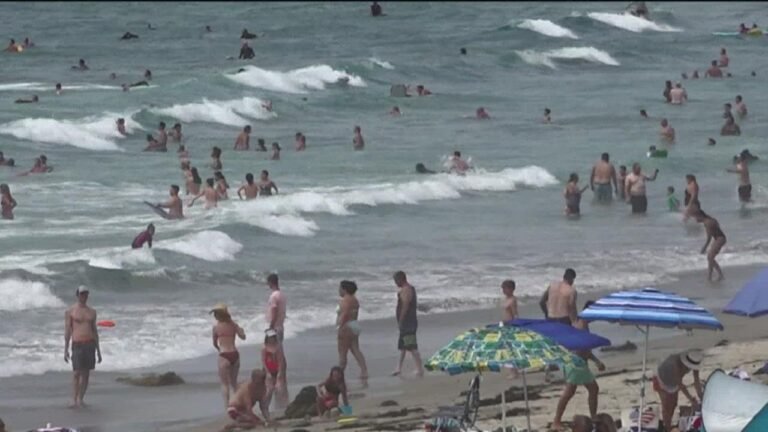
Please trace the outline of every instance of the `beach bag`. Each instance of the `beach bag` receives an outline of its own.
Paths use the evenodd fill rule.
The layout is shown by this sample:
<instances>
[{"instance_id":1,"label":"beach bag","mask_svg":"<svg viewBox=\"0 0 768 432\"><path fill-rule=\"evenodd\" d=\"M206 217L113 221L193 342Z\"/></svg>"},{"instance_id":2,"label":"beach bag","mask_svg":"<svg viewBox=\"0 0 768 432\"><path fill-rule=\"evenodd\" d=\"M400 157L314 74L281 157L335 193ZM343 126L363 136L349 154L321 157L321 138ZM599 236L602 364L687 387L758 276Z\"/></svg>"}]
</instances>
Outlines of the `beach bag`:
<instances>
[{"instance_id":1,"label":"beach bag","mask_svg":"<svg viewBox=\"0 0 768 432\"><path fill-rule=\"evenodd\" d=\"M655 406L645 406L642 418L642 432L658 432L660 423L659 407ZM638 421L639 406L634 406L630 409L622 410L621 417L621 421L625 432L639 432Z\"/></svg>"}]
</instances>

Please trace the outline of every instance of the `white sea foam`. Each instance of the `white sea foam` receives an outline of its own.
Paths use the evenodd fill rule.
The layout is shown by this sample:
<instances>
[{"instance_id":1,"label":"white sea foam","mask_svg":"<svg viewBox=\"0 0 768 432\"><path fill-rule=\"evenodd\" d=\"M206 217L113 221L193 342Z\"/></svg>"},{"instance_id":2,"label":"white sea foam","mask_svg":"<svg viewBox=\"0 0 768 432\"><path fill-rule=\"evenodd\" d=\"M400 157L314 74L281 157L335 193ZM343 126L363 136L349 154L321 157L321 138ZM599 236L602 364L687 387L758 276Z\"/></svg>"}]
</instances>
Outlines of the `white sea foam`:
<instances>
[{"instance_id":1,"label":"white sea foam","mask_svg":"<svg viewBox=\"0 0 768 432\"><path fill-rule=\"evenodd\" d=\"M5 279L0 281L0 296L3 300L0 303L0 311L21 311L30 309L49 308L60 308L65 304L51 292L49 286L41 282L28 281L17 279Z\"/></svg>"},{"instance_id":2,"label":"white sea foam","mask_svg":"<svg viewBox=\"0 0 768 432\"><path fill-rule=\"evenodd\" d=\"M37 82L23 82L19 83L12 83L0 84L0 91L55 91L55 83L48 84ZM121 90L121 87L96 84L86 84L62 84L62 88L64 91L71 90Z\"/></svg>"},{"instance_id":3,"label":"white sea foam","mask_svg":"<svg viewBox=\"0 0 768 432\"><path fill-rule=\"evenodd\" d=\"M376 58L377 57L372 57L367 60L371 63L371 64L385 69L392 70L396 68L390 62Z\"/></svg>"},{"instance_id":4,"label":"white sea foam","mask_svg":"<svg viewBox=\"0 0 768 432\"><path fill-rule=\"evenodd\" d=\"M123 151L116 143L116 140L124 138L117 130L115 123L117 118L124 117L126 124L126 131L130 133L137 129L142 129L140 125L131 119L131 113L123 114L106 112L100 116L91 117L75 120L61 120L41 118L25 118L0 125L0 134L11 135L19 139L52 144L68 145L89 150L110 151Z\"/></svg>"},{"instance_id":5,"label":"white sea foam","mask_svg":"<svg viewBox=\"0 0 768 432\"><path fill-rule=\"evenodd\" d=\"M555 60L579 60L613 66L620 66L619 62L606 52L592 47L566 47L542 52L531 50L515 51L522 60L529 64L536 65L541 65L556 69L557 67Z\"/></svg>"},{"instance_id":6,"label":"white sea foam","mask_svg":"<svg viewBox=\"0 0 768 432\"><path fill-rule=\"evenodd\" d=\"M658 23L634 16L628 13L617 13L591 12L586 15L597 21L622 29L637 33L645 31L670 32L682 32L682 29L667 25Z\"/></svg>"},{"instance_id":7,"label":"white sea foam","mask_svg":"<svg viewBox=\"0 0 768 432\"><path fill-rule=\"evenodd\" d=\"M187 123L196 122L202 122L217 123L232 126L242 126L248 123L247 118L252 119L265 120L276 117L275 113L266 110L262 105L263 101L253 97L245 97L241 99L221 101L203 99L202 102L174 105L170 107L151 109L153 113L170 116Z\"/></svg>"},{"instance_id":8,"label":"white sea foam","mask_svg":"<svg viewBox=\"0 0 768 432\"><path fill-rule=\"evenodd\" d=\"M191 256L206 261L214 262L230 260L234 260L236 254L242 250L243 246L223 232L215 231L202 231L187 235L177 239L167 240L157 242L154 246L155 249L169 250L174 252Z\"/></svg>"},{"instance_id":9,"label":"white sea foam","mask_svg":"<svg viewBox=\"0 0 768 432\"><path fill-rule=\"evenodd\" d=\"M522 23L518 24L518 28L530 30L547 36L561 38L579 39L577 35L569 29L561 26L549 20L539 19L525 19Z\"/></svg>"},{"instance_id":10,"label":"white sea foam","mask_svg":"<svg viewBox=\"0 0 768 432\"><path fill-rule=\"evenodd\" d=\"M105 269L122 269L126 267L133 267L141 265L148 265L155 264L156 262L151 249L131 249L127 250L123 248L119 250L99 254L91 258L88 263L91 267L95 267Z\"/></svg>"},{"instance_id":11,"label":"white sea foam","mask_svg":"<svg viewBox=\"0 0 768 432\"><path fill-rule=\"evenodd\" d=\"M336 83L341 79L348 79L348 86L363 87L367 85L361 77L350 74L344 71L336 70L327 65L320 64L292 70L285 72L268 70L253 66L246 66L243 72L224 75L228 78L238 83L251 87L280 92L299 94L305 93L309 90L320 90L325 89L327 85Z\"/></svg>"}]
</instances>

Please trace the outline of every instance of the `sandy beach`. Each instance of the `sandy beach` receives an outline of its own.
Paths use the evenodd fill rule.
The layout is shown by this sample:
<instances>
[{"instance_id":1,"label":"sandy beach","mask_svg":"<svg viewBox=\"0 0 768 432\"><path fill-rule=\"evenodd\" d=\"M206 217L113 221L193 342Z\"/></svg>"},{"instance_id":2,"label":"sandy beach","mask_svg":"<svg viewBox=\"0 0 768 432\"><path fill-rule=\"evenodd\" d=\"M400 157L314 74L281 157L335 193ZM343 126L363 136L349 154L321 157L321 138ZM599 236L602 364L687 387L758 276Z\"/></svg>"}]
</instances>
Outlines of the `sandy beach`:
<instances>
[{"instance_id":1,"label":"sandy beach","mask_svg":"<svg viewBox=\"0 0 768 432\"><path fill-rule=\"evenodd\" d=\"M76 426L85 431L184 431L210 432L219 430L226 422L216 380L214 359L212 355L197 359L172 363L156 368L94 374L90 395L91 407L79 413L66 409L70 375L66 372L41 375L0 379L4 394L0 399L0 415L12 430L24 430L49 423ZM431 372L422 380L411 376L411 365L406 361L405 378L388 377L396 362L395 327L390 320L363 321L362 345L372 374L367 390L357 380L357 366L352 361L347 372L351 402L358 421L343 430L416 430L442 407L461 402L460 393L466 389L471 375L448 376ZM701 270L678 274L675 280L659 288L687 296L716 313L726 329L722 332L697 331L690 335L674 330L652 329L649 353L649 369L671 352L694 347L706 350L703 378L716 368L730 369L739 365L751 372L764 363L768 345L768 327L762 322L719 313L726 302L760 267L726 267L726 281L710 285ZM336 358L334 328L322 328L304 332L286 341L292 397L301 386L317 384L325 377ZM599 410L619 419L620 410L638 402L641 353L637 352L596 353L607 365L607 371L599 376L600 393ZM473 311L425 315L420 318L419 348L425 359L461 331L498 320L497 308ZM530 375L532 427L537 431L547 431L561 388L561 384L544 385L542 373ZM184 385L156 388L142 388L116 383L116 377L173 370L186 380ZM592 331L610 339L615 346L630 340L640 345L641 335L636 329L594 322ZM521 381L503 379L486 373L481 389L482 400L496 398L504 388L512 388L520 394ZM313 419L311 423L300 420L281 420L275 430L333 430L341 427L333 421ZM495 430L499 425L500 405L491 401L481 408L478 426L483 430ZM508 403L508 425L525 428L522 400ZM243 361L241 379L249 368L258 367L257 346L247 345L241 348ZM586 391L580 390L568 406L564 419L586 412ZM522 299L521 316L537 318L541 316L534 298ZM601 296L595 294L581 296L579 303ZM647 393L650 403L658 403L649 387ZM716 347L723 339L730 342L725 347Z\"/></svg>"}]
</instances>

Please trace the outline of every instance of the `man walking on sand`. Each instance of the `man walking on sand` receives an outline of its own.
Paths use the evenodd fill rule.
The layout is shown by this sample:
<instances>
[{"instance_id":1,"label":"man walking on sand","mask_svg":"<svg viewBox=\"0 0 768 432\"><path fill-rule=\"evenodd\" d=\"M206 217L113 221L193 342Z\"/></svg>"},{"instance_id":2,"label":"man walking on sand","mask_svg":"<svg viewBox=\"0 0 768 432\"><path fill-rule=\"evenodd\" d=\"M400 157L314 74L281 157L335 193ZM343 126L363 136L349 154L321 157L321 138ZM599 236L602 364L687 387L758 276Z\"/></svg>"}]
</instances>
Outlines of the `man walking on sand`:
<instances>
[{"instance_id":1,"label":"man walking on sand","mask_svg":"<svg viewBox=\"0 0 768 432\"><path fill-rule=\"evenodd\" d=\"M403 271L397 271L393 277L395 284L398 288L396 314L399 329L398 346L400 353L398 365L392 376L399 376L402 370L402 366L405 358L406 352L410 352L416 364L416 375L420 377L423 376L423 367L418 347L416 334L418 325L417 316L417 295L414 287L408 283L406 275Z\"/></svg>"},{"instance_id":2,"label":"man walking on sand","mask_svg":"<svg viewBox=\"0 0 768 432\"><path fill-rule=\"evenodd\" d=\"M539 303L540 307L544 314L546 319L569 325L573 325L577 320L576 300L577 294L573 286L576 276L575 270L568 268L565 272L562 281L552 283L542 297Z\"/></svg>"},{"instance_id":3,"label":"man walking on sand","mask_svg":"<svg viewBox=\"0 0 768 432\"><path fill-rule=\"evenodd\" d=\"M277 274L271 273L267 278L267 283L271 293L267 305L267 310L265 315L268 327L267 330L274 330L277 334L278 342L282 348L284 337L284 323L286 318L287 302L285 297L279 286L279 279ZM287 367L287 362L284 349L281 349L280 361L281 365L282 375L280 375L282 381L278 387L282 390L276 394L276 400L280 406L286 405L288 402L286 369Z\"/></svg>"},{"instance_id":4,"label":"man walking on sand","mask_svg":"<svg viewBox=\"0 0 768 432\"><path fill-rule=\"evenodd\" d=\"M89 289L81 285L76 291L77 303L71 306L65 313L65 348L64 357L65 363L71 361L73 369L73 408L79 408L85 405L83 401L88 386L90 371L94 369L96 362L101 363L102 359L100 350L98 333L96 324L97 314L95 310L86 305L89 295ZM70 357L70 339L72 352Z\"/></svg>"}]
</instances>

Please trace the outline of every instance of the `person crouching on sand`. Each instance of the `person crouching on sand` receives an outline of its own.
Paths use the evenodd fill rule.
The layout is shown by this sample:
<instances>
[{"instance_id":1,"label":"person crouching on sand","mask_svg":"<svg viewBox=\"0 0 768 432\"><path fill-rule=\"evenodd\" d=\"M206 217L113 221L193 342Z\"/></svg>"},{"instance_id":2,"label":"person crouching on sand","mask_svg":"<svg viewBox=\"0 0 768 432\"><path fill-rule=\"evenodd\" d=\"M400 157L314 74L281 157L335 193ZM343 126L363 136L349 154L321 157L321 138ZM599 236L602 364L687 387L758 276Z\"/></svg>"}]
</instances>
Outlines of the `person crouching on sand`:
<instances>
[{"instance_id":1,"label":"person crouching on sand","mask_svg":"<svg viewBox=\"0 0 768 432\"><path fill-rule=\"evenodd\" d=\"M270 406L273 395L277 394L278 405L287 405L287 394L284 377L285 373L281 360L283 355L281 345L278 340L278 336L276 330L270 329L265 332L264 344L261 353L262 361L262 365L267 374L266 382L267 386L266 406Z\"/></svg>"},{"instance_id":2,"label":"person crouching on sand","mask_svg":"<svg viewBox=\"0 0 768 432\"><path fill-rule=\"evenodd\" d=\"M254 369L249 380L240 385L227 407L227 415L234 421L222 428L222 432L238 429L251 429L263 425L268 426L271 422L269 414L269 409L266 398L267 392L265 381L266 377L266 373L260 369ZM258 403L264 419L263 421L253 412L253 408Z\"/></svg>"},{"instance_id":3,"label":"person crouching on sand","mask_svg":"<svg viewBox=\"0 0 768 432\"><path fill-rule=\"evenodd\" d=\"M652 379L653 388L659 396L661 404L662 420L665 430L671 431L674 412L678 404L678 396L681 391L686 396L694 410L698 409L699 403L683 383L683 379L689 372L693 371L694 388L700 400L703 396L703 390L699 375L703 354L700 350L690 350L686 352L670 355L658 366L656 374Z\"/></svg>"},{"instance_id":4,"label":"person crouching on sand","mask_svg":"<svg viewBox=\"0 0 768 432\"><path fill-rule=\"evenodd\" d=\"M342 368L338 366L334 366L331 370L328 378L323 382L318 385L317 409L318 416L322 416L331 410L339 407L339 396L345 406L349 405L345 380Z\"/></svg>"},{"instance_id":5,"label":"person crouching on sand","mask_svg":"<svg viewBox=\"0 0 768 432\"><path fill-rule=\"evenodd\" d=\"M233 321L225 304L217 304L209 313L213 314L217 322L212 329L212 342L219 354L217 358L218 366L218 373L221 385L221 390L226 408L230 406L230 388L234 394L237 392L237 381L240 365L240 358L239 353L235 345L237 336L244 341L246 337L244 330Z\"/></svg>"}]
</instances>

